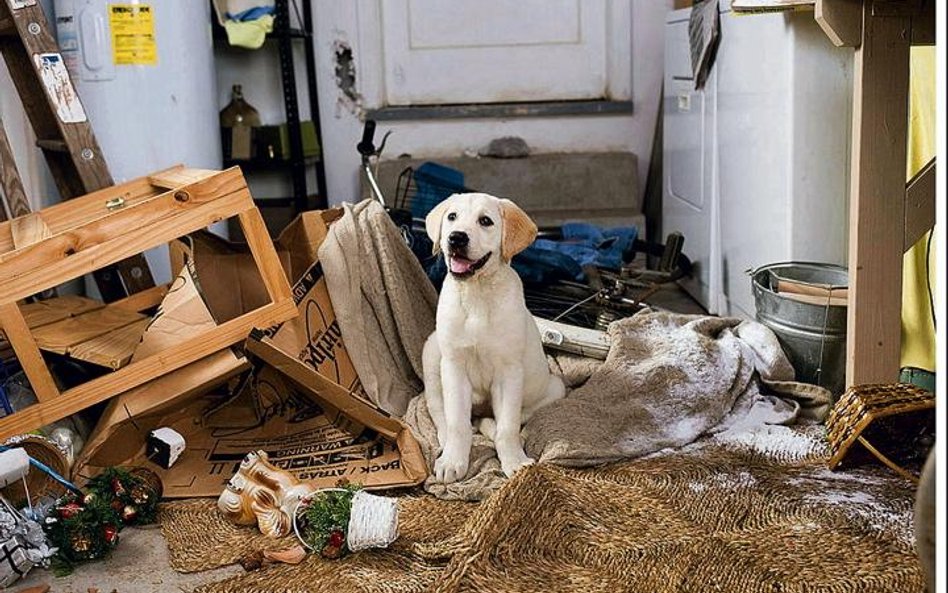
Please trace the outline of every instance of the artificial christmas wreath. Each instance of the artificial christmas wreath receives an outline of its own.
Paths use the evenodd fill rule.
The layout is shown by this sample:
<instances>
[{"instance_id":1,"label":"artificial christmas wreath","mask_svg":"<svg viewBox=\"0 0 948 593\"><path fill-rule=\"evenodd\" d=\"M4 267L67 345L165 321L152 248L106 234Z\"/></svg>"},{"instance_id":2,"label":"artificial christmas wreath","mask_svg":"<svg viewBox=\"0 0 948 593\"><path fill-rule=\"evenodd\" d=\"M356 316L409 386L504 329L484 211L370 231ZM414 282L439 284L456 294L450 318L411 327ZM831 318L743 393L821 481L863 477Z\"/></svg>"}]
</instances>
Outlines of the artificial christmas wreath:
<instances>
[{"instance_id":1,"label":"artificial christmas wreath","mask_svg":"<svg viewBox=\"0 0 948 593\"><path fill-rule=\"evenodd\" d=\"M81 495L72 493L60 498L44 520L44 527L50 546L58 548L56 567L58 573L68 573L75 564L91 560L101 559L118 545L120 531L127 525L143 525L156 521L158 504L161 496L161 484L156 475L142 467L129 470L121 468L108 468L89 481L85 493Z\"/></svg>"}]
</instances>

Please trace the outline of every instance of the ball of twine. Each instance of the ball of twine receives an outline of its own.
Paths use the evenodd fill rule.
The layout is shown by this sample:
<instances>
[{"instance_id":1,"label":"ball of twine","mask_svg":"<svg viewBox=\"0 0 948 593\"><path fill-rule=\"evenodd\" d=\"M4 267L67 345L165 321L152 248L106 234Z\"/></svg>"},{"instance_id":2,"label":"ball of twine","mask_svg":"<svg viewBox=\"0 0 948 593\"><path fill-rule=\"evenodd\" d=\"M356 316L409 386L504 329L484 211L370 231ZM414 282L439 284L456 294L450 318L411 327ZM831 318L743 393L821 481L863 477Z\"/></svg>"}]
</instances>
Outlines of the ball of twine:
<instances>
[{"instance_id":1,"label":"ball of twine","mask_svg":"<svg viewBox=\"0 0 948 593\"><path fill-rule=\"evenodd\" d=\"M373 495L360 490L355 493L353 497L347 536L347 542L350 549L356 551L371 548L383 548L388 546L397 538L398 522L397 503L395 499Z\"/></svg>"}]
</instances>

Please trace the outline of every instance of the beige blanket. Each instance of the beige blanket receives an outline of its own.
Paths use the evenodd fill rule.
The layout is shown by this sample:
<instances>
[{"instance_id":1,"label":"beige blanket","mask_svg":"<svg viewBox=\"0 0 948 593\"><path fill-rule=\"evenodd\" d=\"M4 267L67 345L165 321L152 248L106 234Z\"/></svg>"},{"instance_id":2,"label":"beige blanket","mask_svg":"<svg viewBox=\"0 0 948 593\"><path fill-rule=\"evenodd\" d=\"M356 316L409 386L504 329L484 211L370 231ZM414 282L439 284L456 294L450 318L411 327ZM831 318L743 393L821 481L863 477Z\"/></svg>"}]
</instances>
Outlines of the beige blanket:
<instances>
[{"instance_id":1,"label":"beige blanket","mask_svg":"<svg viewBox=\"0 0 948 593\"><path fill-rule=\"evenodd\" d=\"M396 227L379 203L367 200L354 206L346 204L344 216L330 227L328 236L318 250L333 306L349 355L369 398L385 411L397 416L404 414L410 399L423 390L421 354L424 342L434 329L437 293Z\"/></svg>"},{"instance_id":2,"label":"beige blanket","mask_svg":"<svg viewBox=\"0 0 948 593\"><path fill-rule=\"evenodd\" d=\"M747 438L771 425L792 423L802 418L821 418L830 404L829 393L821 388L792 382L794 374L773 333L759 323L726 318L681 315L648 311L613 323L609 329L612 345L607 359L598 367L586 360L562 356L551 359L551 368L562 373L572 389L566 398L538 411L523 428L526 452L543 463L571 466L590 466L635 457L691 443L705 433L734 431ZM438 483L429 476L425 489L442 499L481 500L503 483L504 477L490 440L475 432L469 470L464 480L450 484ZM422 397L413 400L404 419L415 433L430 465L437 454L436 433Z\"/></svg>"}]
</instances>

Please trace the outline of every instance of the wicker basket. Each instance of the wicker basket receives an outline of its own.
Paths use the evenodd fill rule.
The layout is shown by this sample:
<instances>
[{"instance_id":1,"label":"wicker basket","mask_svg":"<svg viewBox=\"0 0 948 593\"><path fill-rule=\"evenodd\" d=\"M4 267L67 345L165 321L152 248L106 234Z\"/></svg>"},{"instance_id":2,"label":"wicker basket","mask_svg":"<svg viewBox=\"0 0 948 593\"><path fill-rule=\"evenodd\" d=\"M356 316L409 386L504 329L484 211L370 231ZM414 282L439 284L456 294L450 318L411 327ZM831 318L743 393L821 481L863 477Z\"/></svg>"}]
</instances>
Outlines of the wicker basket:
<instances>
[{"instance_id":1,"label":"wicker basket","mask_svg":"<svg viewBox=\"0 0 948 593\"><path fill-rule=\"evenodd\" d=\"M827 436L831 453L829 464L830 469L836 468L847 456L857 442L883 463L905 477L917 482L918 476L909 471L880 451L876 444L870 443L865 434L870 426L884 418L928 410L935 410L935 395L914 385L897 383L899 384L871 384L850 387L836 403L831 410L826 422Z\"/></svg>"},{"instance_id":2,"label":"wicker basket","mask_svg":"<svg viewBox=\"0 0 948 593\"><path fill-rule=\"evenodd\" d=\"M65 475L68 471L68 466L66 453L59 445L47 438L37 434L26 434L13 437L4 442L4 446L14 448L23 448L30 457L44 464L61 475ZM35 502L46 496L57 498L66 493L65 487L44 472L31 467L26 479L31 501ZM26 493L21 481L17 481L0 490L0 494L19 508L26 503Z\"/></svg>"},{"instance_id":3,"label":"wicker basket","mask_svg":"<svg viewBox=\"0 0 948 593\"><path fill-rule=\"evenodd\" d=\"M145 484L147 486L156 493L157 498L160 500L163 495L163 484L157 473L145 467L138 466L129 469L129 473L134 477L142 480Z\"/></svg>"}]
</instances>

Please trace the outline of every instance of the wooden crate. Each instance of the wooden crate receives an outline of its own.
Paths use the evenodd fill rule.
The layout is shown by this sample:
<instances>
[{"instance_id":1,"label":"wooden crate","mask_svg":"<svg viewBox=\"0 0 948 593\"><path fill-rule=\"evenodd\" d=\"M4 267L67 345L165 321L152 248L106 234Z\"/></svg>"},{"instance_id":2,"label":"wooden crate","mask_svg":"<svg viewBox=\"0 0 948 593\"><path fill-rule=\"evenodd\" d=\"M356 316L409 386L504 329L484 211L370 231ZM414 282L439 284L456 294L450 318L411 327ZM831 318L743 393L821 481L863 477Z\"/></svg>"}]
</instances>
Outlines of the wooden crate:
<instances>
[{"instance_id":1,"label":"wooden crate","mask_svg":"<svg viewBox=\"0 0 948 593\"><path fill-rule=\"evenodd\" d=\"M297 315L285 274L240 170L236 167L223 171L188 169L180 166L112 187L0 224L0 327L12 346L39 402L0 419L0 439L33 430L82 410L244 340L253 327L267 327ZM45 364L18 301L230 217L237 217L271 303L187 338L175 346L60 393Z\"/></svg>"}]
</instances>

